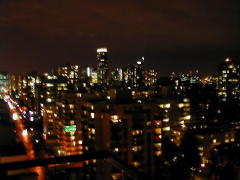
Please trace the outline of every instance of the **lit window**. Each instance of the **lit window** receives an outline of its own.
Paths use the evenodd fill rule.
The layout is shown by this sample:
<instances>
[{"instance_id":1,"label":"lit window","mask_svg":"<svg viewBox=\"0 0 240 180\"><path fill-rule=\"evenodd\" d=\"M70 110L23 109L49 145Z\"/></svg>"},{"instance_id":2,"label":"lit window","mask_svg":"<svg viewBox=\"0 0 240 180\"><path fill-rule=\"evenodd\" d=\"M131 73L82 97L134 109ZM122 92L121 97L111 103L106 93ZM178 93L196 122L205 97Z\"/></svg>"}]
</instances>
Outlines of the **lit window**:
<instances>
[{"instance_id":1,"label":"lit window","mask_svg":"<svg viewBox=\"0 0 240 180\"><path fill-rule=\"evenodd\" d=\"M190 120L191 119L191 115L188 115L183 118L186 120Z\"/></svg>"},{"instance_id":2,"label":"lit window","mask_svg":"<svg viewBox=\"0 0 240 180\"><path fill-rule=\"evenodd\" d=\"M184 105L185 104L181 103L179 104L178 105L179 109L180 108L184 107Z\"/></svg>"},{"instance_id":3,"label":"lit window","mask_svg":"<svg viewBox=\"0 0 240 180\"><path fill-rule=\"evenodd\" d=\"M142 130L133 130L132 133L132 135L137 135L142 134Z\"/></svg>"},{"instance_id":4,"label":"lit window","mask_svg":"<svg viewBox=\"0 0 240 180\"><path fill-rule=\"evenodd\" d=\"M165 103L164 108L170 108L171 104L170 106L170 103L166 104Z\"/></svg>"},{"instance_id":5,"label":"lit window","mask_svg":"<svg viewBox=\"0 0 240 180\"><path fill-rule=\"evenodd\" d=\"M159 156L163 153L160 151L155 151L155 155L158 156Z\"/></svg>"},{"instance_id":6,"label":"lit window","mask_svg":"<svg viewBox=\"0 0 240 180\"><path fill-rule=\"evenodd\" d=\"M121 118L120 120L118 115L112 115L111 118L112 122L115 123L121 122Z\"/></svg>"},{"instance_id":7,"label":"lit window","mask_svg":"<svg viewBox=\"0 0 240 180\"><path fill-rule=\"evenodd\" d=\"M155 131L156 134L161 134L161 128L156 128Z\"/></svg>"},{"instance_id":8,"label":"lit window","mask_svg":"<svg viewBox=\"0 0 240 180\"><path fill-rule=\"evenodd\" d=\"M46 86L48 87L52 87L55 86L51 83L47 83Z\"/></svg>"},{"instance_id":9,"label":"lit window","mask_svg":"<svg viewBox=\"0 0 240 180\"><path fill-rule=\"evenodd\" d=\"M170 131L170 126L166 126L168 127L164 127L163 130L164 131Z\"/></svg>"},{"instance_id":10,"label":"lit window","mask_svg":"<svg viewBox=\"0 0 240 180\"><path fill-rule=\"evenodd\" d=\"M169 118L165 118L164 117L163 122L169 122Z\"/></svg>"},{"instance_id":11,"label":"lit window","mask_svg":"<svg viewBox=\"0 0 240 180\"><path fill-rule=\"evenodd\" d=\"M69 104L70 109L74 109L74 104Z\"/></svg>"}]
</instances>

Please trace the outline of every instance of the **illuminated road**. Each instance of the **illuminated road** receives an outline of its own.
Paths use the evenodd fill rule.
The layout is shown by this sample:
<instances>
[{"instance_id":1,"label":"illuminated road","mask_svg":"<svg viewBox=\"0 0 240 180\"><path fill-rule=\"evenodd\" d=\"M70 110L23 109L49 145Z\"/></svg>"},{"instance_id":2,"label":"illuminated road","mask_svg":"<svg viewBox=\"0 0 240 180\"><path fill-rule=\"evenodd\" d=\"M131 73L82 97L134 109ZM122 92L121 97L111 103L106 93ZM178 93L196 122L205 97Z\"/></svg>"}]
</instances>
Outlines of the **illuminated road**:
<instances>
[{"instance_id":1,"label":"illuminated road","mask_svg":"<svg viewBox=\"0 0 240 180\"><path fill-rule=\"evenodd\" d=\"M15 124L16 129L16 133L19 139L23 144L29 160L39 159L38 158L34 150L33 141L32 143L31 127L30 130L26 129L24 122L32 119L27 119L26 112L21 108L17 102L13 101L13 99L6 93L3 94L4 100L7 103L10 110L10 115L12 118ZM82 167L84 163L80 162L75 162L71 163L55 164L54 166L50 166L49 165L50 170L53 167L55 167L53 169L55 172L56 168L62 168L66 169L71 168ZM34 172L38 174L38 180L46 180L46 172L48 168L49 167L45 167L39 166L38 167L34 167L30 169L29 168L30 172ZM46 155L45 158L49 158Z\"/></svg>"},{"instance_id":2,"label":"illuminated road","mask_svg":"<svg viewBox=\"0 0 240 180\"><path fill-rule=\"evenodd\" d=\"M36 159L35 153L33 147L32 141L31 140L31 136L28 134L23 134L24 130L24 126L22 122L23 121L19 119L15 121L17 133L18 137L20 138L24 145L26 151L29 158L29 159L33 160L31 159ZM45 178L45 171L43 167L35 167L31 169L33 170L31 171L33 171L37 173L38 173L38 180L44 180Z\"/></svg>"},{"instance_id":3,"label":"illuminated road","mask_svg":"<svg viewBox=\"0 0 240 180\"><path fill-rule=\"evenodd\" d=\"M16 127L16 132L19 138L23 144L25 148L27 155L30 160L36 159L38 157L36 157L31 138L31 136L25 128L23 122L23 117L24 117L17 103L13 101L10 97L6 95L4 99L7 102L10 109L10 113L15 123ZM38 175L38 180L45 180L45 168L43 167L35 167L30 169L32 170L30 171L37 173Z\"/></svg>"}]
</instances>

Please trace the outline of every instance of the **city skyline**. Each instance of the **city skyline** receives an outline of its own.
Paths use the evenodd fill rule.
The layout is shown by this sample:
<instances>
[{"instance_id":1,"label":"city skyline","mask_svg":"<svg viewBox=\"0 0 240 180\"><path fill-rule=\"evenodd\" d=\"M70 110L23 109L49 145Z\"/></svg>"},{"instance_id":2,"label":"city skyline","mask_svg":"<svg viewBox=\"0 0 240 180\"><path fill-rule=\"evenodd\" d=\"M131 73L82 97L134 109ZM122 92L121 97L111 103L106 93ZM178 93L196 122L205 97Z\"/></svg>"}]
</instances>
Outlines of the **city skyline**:
<instances>
[{"instance_id":1,"label":"city skyline","mask_svg":"<svg viewBox=\"0 0 240 180\"><path fill-rule=\"evenodd\" d=\"M174 73L179 74L190 74L195 72L202 78L210 76L217 76L218 72L217 72L220 67L223 63L223 61L227 61L229 59L238 62L238 59L227 56L215 65L211 71L207 72L203 71L199 71L199 67L192 67L188 69L183 69L182 71L179 69L175 69L175 71L168 71L166 70L162 72L158 67L154 66L149 66L148 62L146 61L144 56L140 57L140 55L136 60L131 62L131 63L126 64L119 67L109 64L107 69L111 70L112 72L117 69L126 69L129 67L127 66L136 65L143 60L142 65L146 68L155 69L157 73L158 72L159 77L167 77L172 76L170 75ZM26 75L30 73L36 73L40 75L46 73L54 73L54 71L58 69L57 68L66 66L70 65L77 66L81 69L83 70L87 68L92 68L96 70L98 69L99 64L98 53L103 50L109 55L109 51L107 47L100 47L95 50L95 53L97 57L95 59L95 64L85 64L73 63L69 61L63 63L57 64L54 65L56 66L48 67L49 69L45 71L41 70L37 70L29 69L23 72L15 71L8 71L4 70L0 71L3 73L12 74ZM107 58L108 60L108 64L109 62L109 58Z\"/></svg>"},{"instance_id":2,"label":"city skyline","mask_svg":"<svg viewBox=\"0 0 240 180\"><path fill-rule=\"evenodd\" d=\"M205 74L217 72L216 65L223 61L226 57L230 57L238 61L240 56L239 49L239 34L240 24L238 20L239 14L239 7L237 1L220 2L216 1L195 3L186 1L182 2L165 3L156 1L149 2L145 1L139 2L135 1L129 2L124 1L118 2L103 1L99 2L81 2L73 0L67 2L61 1L41 2L33 0L29 1L23 0L22 2L1 0L0 26L2 42L0 46L0 52L1 64L0 71L26 73L29 71L48 72L58 65L69 63L83 66L88 65L92 66L97 64L96 55L96 49L100 47L107 47L109 51L109 67L123 67L129 64L135 63L137 59L144 56L146 60L144 64L148 67L154 67L159 71L161 75L168 75L171 71L184 72L194 69L199 69L199 72Z\"/></svg>"},{"instance_id":3,"label":"city skyline","mask_svg":"<svg viewBox=\"0 0 240 180\"><path fill-rule=\"evenodd\" d=\"M71 180L139 180L143 179L154 180L233 180L240 179L240 27L240 0L211 1L201 0L192 1L186 0L150 0L132 1L90 0L85 1L77 0L0 0L0 151L0 179Z\"/></svg>"},{"instance_id":4,"label":"city skyline","mask_svg":"<svg viewBox=\"0 0 240 180\"><path fill-rule=\"evenodd\" d=\"M21 165L27 163L29 167L38 166L30 169L36 174L32 175L38 180L57 179L64 176L66 180L71 179L94 179L117 180L133 178L137 179L184 179L188 180L193 179L236 179L239 175L240 151L239 134L240 136L240 112L240 63L230 58L224 59L219 65L217 76L208 76L203 79L194 71L184 74L173 73L167 77L160 77L156 70L144 67L145 57L123 68L110 69L107 48L100 48L96 50L97 68L89 67L82 68L77 65L68 64L55 67L52 72L40 74L30 73L23 75L0 72L0 116L2 137L7 136L0 143L1 160L4 159L0 165L3 169L0 177L14 177L7 174L8 168L18 169ZM31 176L30 171L26 169L26 174L16 174L21 177L25 175ZM68 164L56 164L63 159ZM21 159L26 161L14 162ZM53 170L51 164L55 164Z\"/></svg>"}]
</instances>

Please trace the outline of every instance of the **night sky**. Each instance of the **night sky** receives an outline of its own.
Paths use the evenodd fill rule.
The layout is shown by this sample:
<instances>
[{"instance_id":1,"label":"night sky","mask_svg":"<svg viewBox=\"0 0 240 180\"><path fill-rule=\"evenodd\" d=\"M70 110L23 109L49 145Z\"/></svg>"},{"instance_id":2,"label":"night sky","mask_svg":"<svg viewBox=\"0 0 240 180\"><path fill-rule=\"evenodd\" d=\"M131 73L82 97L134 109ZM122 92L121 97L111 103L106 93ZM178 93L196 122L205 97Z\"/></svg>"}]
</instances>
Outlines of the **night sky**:
<instances>
[{"instance_id":1,"label":"night sky","mask_svg":"<svg viewBox=\"0 0 240 180\"><path fill-rule=\"evenodd\" d=\"M193 69L199 69L203 74L216 72L218 64L226 57L232 57L238 61L240 58L240 0L130 0L112 1L98 0L0 0L0 71L23 73L31 71L37 71L39 72L48 71L60 64L73 63L82 66L87 65L96 66L96 49L99 47L107 47L109 50L109 62L112 67L125 66L130 63L134 63L140 56L145 56L145 63L146 67L155 67L163 76L173 71L187 71Z\"/></svg>"}]
</instances>

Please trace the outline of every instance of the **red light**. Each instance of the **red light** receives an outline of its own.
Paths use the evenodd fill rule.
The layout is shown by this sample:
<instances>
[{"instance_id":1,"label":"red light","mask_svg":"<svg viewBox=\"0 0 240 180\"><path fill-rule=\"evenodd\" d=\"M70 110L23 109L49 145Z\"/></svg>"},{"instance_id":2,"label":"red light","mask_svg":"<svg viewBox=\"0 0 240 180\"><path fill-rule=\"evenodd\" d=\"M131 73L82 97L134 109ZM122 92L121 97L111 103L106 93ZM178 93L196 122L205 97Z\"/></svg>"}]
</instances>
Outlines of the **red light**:
<instances>
[{"instance_id":1,"label":"red light","mask_svg":"<svg viewBox=\"0 0 240 180\"><path fill-rule=\"evenodd\" d=\"M231 62L233 60L231 58L227 58L226 57L225 62Z\"/></svg>"}]
</instances>

